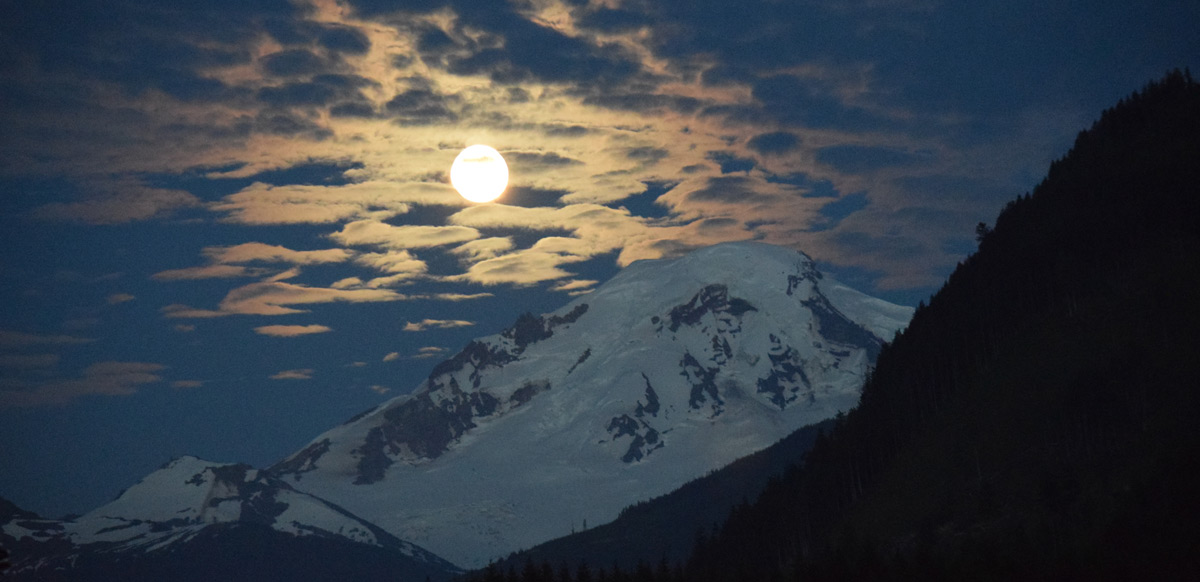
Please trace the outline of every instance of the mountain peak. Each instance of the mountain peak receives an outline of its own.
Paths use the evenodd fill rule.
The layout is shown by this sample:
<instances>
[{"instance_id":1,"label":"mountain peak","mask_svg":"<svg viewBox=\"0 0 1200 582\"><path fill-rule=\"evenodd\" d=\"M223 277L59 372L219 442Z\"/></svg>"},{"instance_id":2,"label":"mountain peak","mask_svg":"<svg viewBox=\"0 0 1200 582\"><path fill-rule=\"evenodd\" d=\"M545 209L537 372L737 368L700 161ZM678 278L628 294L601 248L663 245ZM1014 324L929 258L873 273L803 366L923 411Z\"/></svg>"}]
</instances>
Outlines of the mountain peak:
<instances>
[{"instance_id":1,"label":"mountain peak","mask_svg":"<svg viewBox=\"0 0 1200 582\"><path fill-rule=\"evenodd\" d=\"M798 428L854 406L864 377L881 345L906 323L912 310L863 295L820 273L807 254L751 241L701 248L680 258L636 262L598 288L547 314L522 314L509 329L470 341L458 354L438 364L414 393L400 396L328 432L268 471L291 485L373 518L398 537L416 542L461 565L475 565L571 530L572 524L607 522L628 504L656 495L766 446Z\"/></svg>"}]
</instances>

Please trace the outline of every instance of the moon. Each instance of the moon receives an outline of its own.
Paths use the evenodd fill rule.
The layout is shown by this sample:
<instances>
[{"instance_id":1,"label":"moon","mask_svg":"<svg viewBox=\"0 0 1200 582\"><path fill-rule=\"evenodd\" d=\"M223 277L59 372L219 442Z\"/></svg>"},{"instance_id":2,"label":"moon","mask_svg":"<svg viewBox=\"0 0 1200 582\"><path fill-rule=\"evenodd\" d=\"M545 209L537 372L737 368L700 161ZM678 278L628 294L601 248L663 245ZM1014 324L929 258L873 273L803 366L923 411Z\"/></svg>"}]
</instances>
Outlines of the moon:
<instances>
[{"instance_id":1,"label":"moon","mask_svg":"<svg viewBox=\"0 0 1200 582\"><path fill-rule=\"evenodd\" d=\"M491 202L499 197L504 191L507 185L509 175L508 166L498 151L488 145L476 144L466 148L459 153L452 164L450 172L450 180L452 185L466 200L477 203Z\"/></svg>"}]
</instances>

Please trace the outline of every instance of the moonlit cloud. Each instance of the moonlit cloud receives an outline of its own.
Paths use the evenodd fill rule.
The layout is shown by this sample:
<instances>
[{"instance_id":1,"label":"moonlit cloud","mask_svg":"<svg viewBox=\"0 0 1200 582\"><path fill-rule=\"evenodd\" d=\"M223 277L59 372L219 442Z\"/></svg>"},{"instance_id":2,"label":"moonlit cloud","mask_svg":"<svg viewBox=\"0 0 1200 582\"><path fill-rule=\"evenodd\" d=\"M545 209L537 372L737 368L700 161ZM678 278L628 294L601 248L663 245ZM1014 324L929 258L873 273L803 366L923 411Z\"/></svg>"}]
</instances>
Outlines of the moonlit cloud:
<instances>
[{"instance_id":1,"label":"moonlit cloud","mask_svg":"<svg viewBox=\"0 0 1200 582\"><path fill-rule=\"evenodd\" d=\"M314 369L293 369L291 370L284 370L270 376L270 379L277 380L307 380L311 379L314 372Z\"/></svg>"},{"instance_id":2,"label":"moonlit cloud","mask_svg":"<svg viewBox=\"0 0 1200 582\"><path fill-rule=\"evenodd\" d=\"M274 325L255 327L254 331L259 334L276 337L293 337L330 332L332 329L326 326L313 324L315 325Z\"/></svg>"},{"instance_id":3,"label":"moonlit cloud","mask_svg":"<svg viewBox=\"0 0 1200 582\"><path fill-rule=\"evenodd\" d=\"M131 301L135 300L137 298L135 296L130 294L124 293L119 293L110 295L106 298L106 302L111 305L114 305Z\"/></svg>"},{"instance_id":4,"label":"moonlit cloud","mask_svg":"<svg viewBox=\"0 0 1200 582\"><path fill-rule=\"evenodd\" d=\"M418 332L430 329L448 329L472 326L473 322L461 320L448 320L426 319L419 322L408 322L403 326L403 331L412 332Z\"/></svg>"},{"instance_id":5,"label":"moonlit cloud","mask_svg":"<svg viewBox=\"0 0 1200 582\"><path fill-rule=\"evenodd\" d=\"M257 276L262 273L262 269L253 269L238 265L215 264L211 265L184 268L161 271L152 275L153 279L161 281L176 281L248 277Z\"/></svg>"},{"instance_id":6,"label":"moonlit cloud","mask_svg":"<svg viewBox=\"0 0 1200 582\"><path fill-rule=\"evenodd\" d=\"M343 249L329 249L310 251L298 251L289 249L282 246L253 242L227 247L206 247L202 253L214 263L228 264L254 262L277 262L298 265L304 265L345 262L353 256L353 252Z\"/></svg>"},{"instance_id":7,"label":"moonlit cloud","mask_svg":"<svg viewBox=\"0 0 1200 582\"><path fill-rule=\"evenodd\" d=\"M461 257L461 260L468 264L496 257L514 248L514 243L510 237L490 237L470 241L453 248L450 252Z\"/></svg>"},{"instance_id":8,"label":"moonlit cloud","mask_svg":"<svg viewBox=\"0 0 1200 582\"><path fill-rule=\"evenodd\" d=\"M369 181L341 186L288 185L284 186L256 183L210 206L210 210L221 213L226 221L250 225L289 224L323 224L372 218L385 218L407 213L413 203L462 205L461 199L448 185L419 182L396 182Z\"/></svg>"},{"instance_id":9,"label":"moonlit cloud","mask_svg":"<svg viewBox=\"0 0 1200 582\"><path fill-rule=\"evenodd\" d=\"M444 356L449 351L443 347L428 346L426 347L421 347L416 354L411 357L414 359L424 359Z\"/></svg>"},{"instance_id":10,"label":"moonlit cloud","mask_svg":"<svg viewBox=\"0 0 1200 582\"><path fill-rule=\"evenodd\" d=\"M58 354L4 354L0 356L0 368L17 369L27 369L52 368L57 365L61 358Z\"/></svg>"},{"instance_id":11,"label":"moonlit cloud","mask_svg":"<svg viewBox=\"0 0 1200 582\"><path fill-rule=\"evenodd\" d=\"M341 231L330 234L330 238L342 244L350 246L370 245L394 249L409 249L434 247L453 244L473 240L479 237L479 232L473 228L458 226L427 226L417 225L395 226L376 220L362 220L346 224Z\"/></svg>"},{"instance_id":12,"label":"moonlit cloud","mask_svg":"<svg viewBox=\"0 0 1200 582\"><path fill-rule=\"evenodd\" d=\"M26 386L21 389L9 390L0 390L0 408L64 405L82 397L91 395L114 396L126 396L136 393L140 386L162 382L162 377L157 374L166 366L152 363L107 361L89 365L78 378L56 380Z\"/></svg>"},{"instance_id":13,"label":"moonlit cloud","mask_svg":"<svg viewBox=\"0 0 1200 582\"><path fill-rule=\"evenodd\" d=\"M0 347L10 348L40 345L62 345L83 344L95 341L95 339L68 335L46 334L29 333L6 330L0 330Z\"/></svg>"},{"instance_id":14,"label":"moonlit cloud","mask_svg":"<svg viewBox=\"0 0 1200 582\"><path fill-rule=\"evenodd\" d=\"M449 279L454 280L466 281L486 285L500 285L504 284L517 286L530 285L544 281L571 277L572 273L559 268L565 265L583 261L585 257L532 250L523 250L478 262L470 266L464 274Z\"/></svg>"},{"instance_id":15,"label":"moonlit cloud","mask_svg":"<svg viewBox=\"0 0 1200 582\"><path fill-rule=\"evenodd\" d=\"M200 199L186 192L151 188L134 185L118 185L112 186L112 190L99 192L95 198L77 202L63 203L51 203L36 208L33 212L34 216L42 219L53 220L74 221L98 225L112 225L167 216L179 209L200 206Z\"/></svg>"},{"instance_id":16,"label":"moonlit cloud","mask_svg":"<svg viewBox=\"0 0 1200 582\"><path fill-rule=\"evenodd\" d=\"M398 251L390 251L383 253L365 253L354 259L357 264L370 267L380 271L391 273L403 273L413 275L424 273L427 269L426 263L416 258L407 251L402 250Z\"/></svg>"},{"instance_id":17,"label":"moonlit cloud","mask_svg":"<svg viewBox=\"0 0 1200 582\"><path fill-rule=\"evenodd\" d=\"M195 309L184 305L174 304L161 308L164 315L170 318L208 318L232 315L282 315L306 312L289 306L296 305L311 305L338 302L360 303L403 300L405 296L386 289L339 289L310 287L276 280L255 283L231 290L221 302L216 310Z\"/></svg>"},{"instance_id":18,"label":"moonlit cloud","mask_svg":"<svg viewBox=\"0 0 1200 582\"><path fill-rule=\"evenodd\" d=\"M397 352L391 352L387 354L382 358L382 362L389 362L397 360L400 358L400 354Z\"/></svg>"}]
</instances>

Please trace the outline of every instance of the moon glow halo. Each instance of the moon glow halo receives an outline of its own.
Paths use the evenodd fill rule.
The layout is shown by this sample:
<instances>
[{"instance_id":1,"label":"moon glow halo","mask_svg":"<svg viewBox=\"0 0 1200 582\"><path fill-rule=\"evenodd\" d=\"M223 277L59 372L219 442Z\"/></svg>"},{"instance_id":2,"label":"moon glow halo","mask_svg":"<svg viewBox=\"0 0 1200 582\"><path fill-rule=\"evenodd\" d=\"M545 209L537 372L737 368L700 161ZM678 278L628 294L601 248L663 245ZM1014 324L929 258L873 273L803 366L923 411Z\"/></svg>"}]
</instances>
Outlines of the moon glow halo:
<instances>
[{"instance_id":1,"label":"moon glow halo","mask_svg":"<svg viewBox=\"0 0 1200 582\"><path fill-rule=\"evenodd\" d=\"M492 147L481 144L474 144L462 150L455 159L450 169L450 180L453 187L468 201L479 203L491 202L499 197L504 191L507 185L509 174L507 165L500 153Z\"/></svg>"}]
</instances>

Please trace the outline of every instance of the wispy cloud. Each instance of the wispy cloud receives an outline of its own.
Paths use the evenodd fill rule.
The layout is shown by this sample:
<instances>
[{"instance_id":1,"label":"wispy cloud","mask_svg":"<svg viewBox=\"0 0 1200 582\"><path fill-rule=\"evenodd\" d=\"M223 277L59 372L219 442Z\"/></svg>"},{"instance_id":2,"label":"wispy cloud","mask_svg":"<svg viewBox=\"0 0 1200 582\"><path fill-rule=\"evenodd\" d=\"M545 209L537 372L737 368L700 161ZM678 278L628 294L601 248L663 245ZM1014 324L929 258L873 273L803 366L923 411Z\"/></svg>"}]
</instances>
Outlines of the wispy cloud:
<instances>
[{"instance_id":1,"label":"wispy cloud","mask_svg":"<svg viewBox=\"0 0 1200 582\"><path fill-rule=\"evenodd\" d=\"M61 345L82 344L95 341L94 339L69 335L41 334L4 330L0 330L0 347L20 347L42 345Z\"/></svg>"},{"instance_id":2,"label":"wispy cloud","mask_svg":"<svg viewBox=\"0 0 1200 582\"><path fill-rule=\"evenodd\" d=\"M113 305L133 301L137 298L135 296L127 293L118 293L109 295L106 300L108 304Z\"/></svg>"},{"instance_id":3,"label":"wispy cloud","mask_svg":"<svg viewBox=\"0 0 1200 582\"><path fill-rule=\"evenodd\" d=\"M415 359L424 359L438 357L445 355L448 351L448 350L442 347L430 346L419 348L418 352L412 357Z\"/></svg>"},{"instance_id":4,"label":"wispy cloud","mask_svg":"<svg viewBox=\"0 0 1200 582\"><path fill-rule=\"evenodd\" d=\"M145 187L137 184L117 184L101 189L95 198L78 202L52 203L37 207L33 212L34 217L50 220L74 221L100 225L110 225L161 217L172 213L179 209L200 206L200 200L191 194L181 191Z\"/></svg>"},{"instance_id":5,"label":"wispy cloud","mask_svg":"<svg viewBox=\"0 0 1200 582\"><path fill-rule=\"evenodd\" d=\"M28 369L51 368L57 365L61 358L58 354L4 354L0 356L0 368L17 369Z\"/></svg>"},{"instance_id":6,"label":"wispy cloud","mask_svg":"<svg viewBox=\"0 0 1200 582\"><path fill-rule=\"evenodd\" d=\"M311 379L314 372L314 369L295 369L282 371L270 376L270 379L279 380L307 380Z\"/></svg>"},{"instance_id":7,"label":"wispy cloud","mask_svg":"<svg viewBox=\"0 0 1200 582\"><path fill-rule=\"evenodd\" d=\"M418 332L430 329L446 329L473 326L473 322L461 320L447 320L425 319L419 322L407 322L403 328L403 331L412 332Z\"/></svg>"},{"instance_id":8,"label":"wispy cloud","mask_svg":"<svg viewBox=\"0 0 1200 582\"><path fill-rule=\"evenodd\" d=\"M332 329L326 326L313 324L314 325L272 325L256 327L253 329L258 334L277 337L293 337L330 332Z\"/></svg>"},{"instance_id":9,"label":"wispy cloud","mask_svg":"<svg viewBox=\"0 0 1200 582\"><path fill-rule=\"evenodd\" d=\"M292 185L278 186L256 183L210 206L211 210L224 214L225 220L236 223L262 225L271 224L299 224L306 223L325 224L372 218L385 218L407 213L413 203L461 206L465 203L447 183L367 181L343 186Z\"/></svg>"},{"instance_id":10,"label":"wispy cloud","mask_svg":"<svg viewBox=\"0 0 1200 582\"><path fill-rule=\"evenodd\" d=\"M389 362L397 360L400 358L400 354L397 352L391 352L387 354L382 358L382 362Z\"/></svg>"},{"instance_id":11,"label":"wispy cloud","mask_svg":"<svg viewBox=\"0 0 1200 582\"><path fill-rule=\"evenodd\" d=\"M394 249L426 248L461 243L479 238L479 231L473 228L461 226L441 226L409 225L395 226L376 220L361 220L346 224L341 230L328 236L332 239L347 246L370 245Z\"/></svg>"},{"instance_id":12,"label":"wispy cloud","mask_svg":"<svg viewBox=\"0 0 1200 582\"><path fill-rule=\"evenodd\" d=\"M172 281L229 278L251 277L261 275L263 269L254 269L239 265L215 264L210 265L191 267L161 271L152 275L153 279L161 281Z\"/></svg>"},{"instance_id":13,"label":"wispy cloud","mask_svg":"<svg viewBox=\"0 0 1200 582\"><path fill-rule=\"evenodd\" d=\"M205 383L204 381L194 380L178 380L170 383L170 387L177 389L186 389L202 387Z\"/></svg>"},{"instance_id":14,"label":"wispy cloud","mask_svg":"<svg viewBox=\"0 0 1200 582\"><path fill-rule=\"evenodd\" d=\"M214 263L227 264L258 262L288 263L295 265L304 265L345 262L354 256L354 252L344 249L327 249L307 251L292 250L282 246L256 242L252 242L231 246L215 246L203 248L202 253Z\"/></svg>"},{"instance_id":15,"label":"wispy cloud","mask_svg":"<svg viewBox=\"0 0 1200 582\"><path fill-rule=\"evenodd\" d=\"M123 396L134 394L141 385L157 383L164 379L157 373L166 368L162 365L151 363L107 361L93 364L84 369L80 377L28 385L16 390L0 390L0 408L64 405L82 397L90 395Z\"/></svg>"},{"instance_id":16,"label":"wispy cloud","mask_svg":"<svg viewBox=\"0 0 1200 582\"><path fill-rule=\"evenodd\" d=\"M168 305L161 310L168 318L208 318L232 315L282 315L306 312L289 306L296 305L310 305L337 302L359 303L403 300L407 297L387 289L342 289L311 287L278 280L269 280L248 285L231 290L221 302L216 310L198 309L179 304Z\"/></svg>"}]
</instances>

